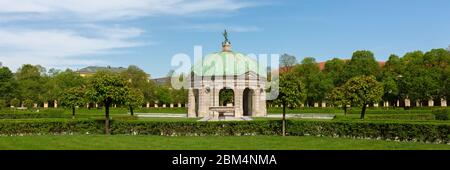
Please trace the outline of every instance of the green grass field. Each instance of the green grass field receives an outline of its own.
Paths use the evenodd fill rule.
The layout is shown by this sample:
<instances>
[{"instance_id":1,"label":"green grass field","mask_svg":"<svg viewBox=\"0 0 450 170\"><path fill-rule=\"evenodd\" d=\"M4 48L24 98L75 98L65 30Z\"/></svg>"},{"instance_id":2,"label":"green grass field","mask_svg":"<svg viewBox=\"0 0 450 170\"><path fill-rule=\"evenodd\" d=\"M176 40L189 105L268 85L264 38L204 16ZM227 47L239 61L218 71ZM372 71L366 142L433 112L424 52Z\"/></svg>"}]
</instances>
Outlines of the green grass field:
<instances>
[{"instance_id":1,"label":"green grass field","mask_svg":"<svg viewBox=\"0 0 450 170\"><path fill-rule=\"evenodd\" d=\"M299 137L263 136L238 136L231 137L217 136L195 137L175 137L153 136L130 136L118 135L112 136L96 135L52 136L18 136L0 137L0 150L450 150L450 145L442 144L432 144L408 142L383 141L379 140L354 139L340 138L316 137L307 136Z\"/></svg>"}]
</instances>

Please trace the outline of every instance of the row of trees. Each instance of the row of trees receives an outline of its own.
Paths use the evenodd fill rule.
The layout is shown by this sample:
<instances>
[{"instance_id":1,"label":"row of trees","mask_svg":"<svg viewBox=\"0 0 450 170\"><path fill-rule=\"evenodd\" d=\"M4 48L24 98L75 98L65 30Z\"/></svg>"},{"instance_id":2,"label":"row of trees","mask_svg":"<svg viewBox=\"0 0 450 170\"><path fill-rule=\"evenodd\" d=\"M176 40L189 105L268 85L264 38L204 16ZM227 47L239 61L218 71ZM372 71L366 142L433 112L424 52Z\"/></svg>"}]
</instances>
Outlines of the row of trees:
<instances>
[{"instance_id":1,"label":"row of trees","mask_svg":"<svg viewBox=\"0 0 450 170\"><path fill-rule=\"evenodd\" d=\"M303 84L301 90L297 90L304 95L296 95L290 94L295 98L283 99L283 95L274 101L283 105L293 107L303 104L310 106L317 102L321 102L326 101L336 106L341 106L346 110L347 105L358 106L362 106L361 118L364 118L365 110L368 105L383 101L387 101L396 105L397 101L403 101L407 99L414 101L426 102L433 99L439 100L444 99L449 99L450 93L450 51L443 49L434 49L425 53L417 51L407 53L402 57L395 55L391 55L386 63L380 63L375 60L374 55L371 51L358 51L354 52L350 60L344 60L335 58L326 62L322 70L314 58L305 58L299 63L296 62L295 57L287 54L283 55L280 62L283 67L281 75L287 74L291 77L295 77ZM282 81L291 81L288 79L284 80L280 75L280 90L282 95L283 93L283 84L289 84ZM286 104L283 104L287 101L293 101ZM297 96L305 96L301 99Z\"/></svg>"},{"instance_id":2,"label":"row of trees","mask_svg":"<svg viewBox=\"0 0 450 170\"><path fill-rule=\"evenodd\" d=\"M83 95L96 77L105 73L98 73L92 76L83 77L78 73L69 69L62 71L51 68L48 72L44 67L25 64L14 73L7 67L0 67L0 107L11 106L18 107L22 105L31 108L35 104L41 106L47 102L59 101L62 105L71 107L80 106L86 106L87 103L97 103L103 106L105 103L90 99ZM163 85L156 85L153 81L149 81L149 76L142 70L136 66L130 66L122 72L112 72L108 73L116 76L119 81L118 83L123 82L128 89L127 96L121 103L116 103L125 106L140 106L146 104L147 102L152 103L157 102L162 104L177 103L187 103L187 94L186 90L174 90L170 88L169 84ZM130 112L133 112L132 107L130 107Z\"/></svg>"}]
</instances>

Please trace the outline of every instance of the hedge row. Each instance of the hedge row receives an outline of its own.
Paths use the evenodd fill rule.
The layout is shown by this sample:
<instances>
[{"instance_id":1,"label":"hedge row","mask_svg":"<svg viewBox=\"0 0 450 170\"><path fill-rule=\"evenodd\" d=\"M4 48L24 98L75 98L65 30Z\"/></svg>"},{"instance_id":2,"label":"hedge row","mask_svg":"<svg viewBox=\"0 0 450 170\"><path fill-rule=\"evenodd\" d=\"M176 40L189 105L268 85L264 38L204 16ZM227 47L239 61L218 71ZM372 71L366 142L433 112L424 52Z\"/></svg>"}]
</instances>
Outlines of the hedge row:
<instances>
[{"instance_id":1,"label":"hedge row","mask_svg":"<svg viewBox=\"0 0 450 170\"><path fill-rule=\"evenodd\" d=\"M360 138L383 139L405 141L415 141L439 143L450 143L450 124L446 123L423 123L387 122L345 121L317 121L289 120L287 123L287 134L293 136L302 136L306 135L319 136ZM111 121L111 130L112 134L151 135L178 136L199 136L212 135L229 136L252 135L281 135L281 121L277 120L267 120L232 122L190 122L180 121L174 122L162 121L122 120L115 120ZM45 119L41 120L0 120L0 135L49 134L102 134L104 129L104 125L102 120L68 120L56 119L48 120Z\"/></svg>"},{"instance_id":2,"label":"hedge row","mask_svg":"<svg viewBox=\"0 0 450 170\"><path fill-rule=\"evenodd\" d=\"M58 119L32 119L28 120L0 120L0 135L12 135L45 134L103 134L104 125L103 121L99 120L88 120L90 119L82 120Z\"/></svg>"}]
</instances>

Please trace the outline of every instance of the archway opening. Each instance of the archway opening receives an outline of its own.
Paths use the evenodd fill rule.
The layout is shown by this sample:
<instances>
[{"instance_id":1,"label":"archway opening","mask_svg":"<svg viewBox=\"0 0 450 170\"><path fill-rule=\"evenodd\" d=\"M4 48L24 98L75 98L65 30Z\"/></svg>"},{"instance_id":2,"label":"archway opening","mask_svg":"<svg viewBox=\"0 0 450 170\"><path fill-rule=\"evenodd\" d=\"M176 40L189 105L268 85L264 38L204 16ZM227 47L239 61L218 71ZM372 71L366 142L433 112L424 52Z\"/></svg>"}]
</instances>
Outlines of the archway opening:
<instances>
[{"instance_id":1,"label":"archway opening","mask_svg":"<svg viewBox=\"0 0 450 170\"><path fill-rule=\"evenodd\" d=\"M253 97L254 91L252 89L246 88L243 93L243 115L246 116L252 116L253 108Z\"/></svg>"},{"instance_id":2,"label":"archway opening","mask_svg":"<svg viewBox=\"0 0 450 170\"><path fill-rule=\"evenodd\" d=\"M232 89L224 88L219 91L219 106L232 106L236 105L234 103L234 91Z\"/></svg>"}]
</instances>

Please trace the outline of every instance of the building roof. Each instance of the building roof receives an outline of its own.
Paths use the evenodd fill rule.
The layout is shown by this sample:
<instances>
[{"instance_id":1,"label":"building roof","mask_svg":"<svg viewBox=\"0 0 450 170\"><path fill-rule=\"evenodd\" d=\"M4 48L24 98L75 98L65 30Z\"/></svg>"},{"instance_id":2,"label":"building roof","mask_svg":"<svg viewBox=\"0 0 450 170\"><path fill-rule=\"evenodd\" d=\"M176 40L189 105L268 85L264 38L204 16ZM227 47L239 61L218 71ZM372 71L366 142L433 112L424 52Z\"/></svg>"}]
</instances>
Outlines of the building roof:
<instances>
[{"instance_id":1,"label":"building roof","mask_svg":"<svg viewBox=\"0 0 450 170\"><path fill-rule=\"evenodd\" d=\"M104 67L100 66L90 66L83 68L77 71L81 74L93 74L97 72L98 71L105 70L115 72L119 72L127 70L125 69L127 68L119 67L114 67L108 66Z\"/></svg>"},{"instance_id":2,"label":"building roof","mask_svg":"<svg viewBox=\"0 0 450 170\"><path fill-rule=\"evenodd\" d=\"M259 66L256 60L245 55L241 53L229 51L221 51L223 52L218 52L207 55L203 60L203 62L200 61L195 64L192 70L196 75L201 76L227 76L242 75L248 72L253 72L261 76L266 77L266 69Z\"/></svg>"}]
</instances>

